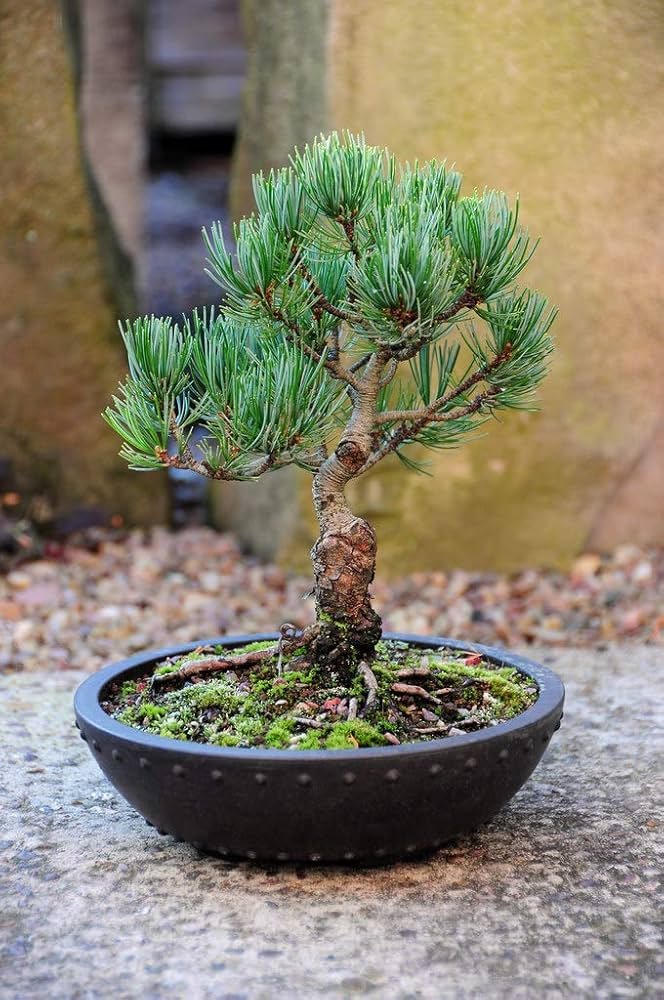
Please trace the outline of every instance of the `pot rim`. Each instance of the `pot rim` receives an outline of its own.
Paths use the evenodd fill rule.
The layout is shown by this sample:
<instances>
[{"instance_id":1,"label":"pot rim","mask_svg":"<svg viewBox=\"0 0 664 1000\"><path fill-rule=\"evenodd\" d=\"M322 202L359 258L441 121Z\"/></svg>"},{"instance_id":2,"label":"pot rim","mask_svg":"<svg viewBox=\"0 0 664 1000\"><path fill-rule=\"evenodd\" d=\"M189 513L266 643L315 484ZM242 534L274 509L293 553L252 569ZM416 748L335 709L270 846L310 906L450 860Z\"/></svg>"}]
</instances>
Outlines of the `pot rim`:
<instances>
[{"instance_id":1,"label":"pot rim","mask_svg":"<svg viewBox=\"0 0 664 1000\"><path fill-rule=\"evenodd\" d=\"M332 750L328 749L291 751L264 747L221 747L157 736L118 722L105 712L100 703L104 689L121 674L140 666L147 666L168 657L190 652L202 645L224 645L232 648L254 642L279 639L279 633L239 634L144 651L100 669L82 682L75 693L74 706L78 722L104 730L111 735L145 747L218 760L240 760L274 764L290 762L299 766L306 762L383 759L390 756L413 756L491 741L545 719L562 704L565 694L563 683L554 672L537 662L500 648L443 637L388 632L383 634L382 639L405 642L421 648L447 648L458 651L476 652L500 666L510 666L531 677L538 685L538 697L534 704L515 717L471 733L425 741L378 747Z\"/></svg>"}]
</instances>

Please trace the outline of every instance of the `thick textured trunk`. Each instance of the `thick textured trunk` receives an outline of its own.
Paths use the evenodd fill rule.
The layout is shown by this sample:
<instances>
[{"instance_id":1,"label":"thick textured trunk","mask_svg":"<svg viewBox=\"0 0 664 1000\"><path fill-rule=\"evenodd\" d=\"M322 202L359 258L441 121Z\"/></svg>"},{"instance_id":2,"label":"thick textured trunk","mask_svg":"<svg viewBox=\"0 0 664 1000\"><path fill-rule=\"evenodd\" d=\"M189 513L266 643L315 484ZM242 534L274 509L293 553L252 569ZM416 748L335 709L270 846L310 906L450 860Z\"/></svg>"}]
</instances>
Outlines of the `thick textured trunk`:
<instances>
[{"instance_id":1,"label":"thick textured trunk","mask_svg":"<svg viewBox=\"0 0 664 1000\"><path fill-rule=\"evenodd\" d=\"M314 646L314 654L317 662L338 674L340 678L349 679L361 659L371 656L381 635L381 619L371 605L369 590L375 574L376 538L374 529L367 521L354 515L346 503L343 490L324 478L315 477L314 496L321 532L311 551L315 581L315 597L318 631Z\"/></svg>"},{"instance_id":2,"label":"thick textured trunk","mask_svg":"<svg viewBox=\"0 0 664 1000\"><path fill-rule=\"evenodd\" d=\"M374 529L367 521L354 515L345 498L345 487L364 467L372 451L376 405L386 358L380 351L370 358L361 380L352 391L353 406L352 415L335 450L322 464L313 481L313 499L321 534L312 549L317 619L317 629L313 652L316 662L348 682L355 674L359 661L371 656L381 635L381 619L371 606L369 588L374 578L377 546Z\"/></svg>"}]
</instances>

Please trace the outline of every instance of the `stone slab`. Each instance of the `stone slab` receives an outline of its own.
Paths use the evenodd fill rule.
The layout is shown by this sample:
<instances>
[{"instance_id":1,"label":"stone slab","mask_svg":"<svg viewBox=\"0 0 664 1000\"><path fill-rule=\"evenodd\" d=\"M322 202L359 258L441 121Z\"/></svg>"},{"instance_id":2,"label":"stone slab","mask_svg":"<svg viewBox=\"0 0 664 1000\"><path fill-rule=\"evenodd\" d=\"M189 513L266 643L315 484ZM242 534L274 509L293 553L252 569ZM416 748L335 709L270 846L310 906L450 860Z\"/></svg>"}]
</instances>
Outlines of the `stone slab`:
<instances>
[{"instance_id":1,"label":"stone slab","mask_svg":"<svg viewBox=\"0 0 664 1000\"><path fill-rule=\"evenodd\" d=\"M83 674L70 672L5 675L0 678L0 796L4 824L0 836L0 995L13 1000L182 997L266 1000L281 994L303 998L376 996L408 1000L632 998L656 997L663 956L657 926L657 880L661 850L661 727L664 652L651 647L624 646L602 652L567 650L541 656L562 675L569 689L565 720L538 770L508 808L489 826L424 860L371 870L260 867L208 858L149 829L105 781L73 727L70 696Z\"/></svg>"}]
</instances>

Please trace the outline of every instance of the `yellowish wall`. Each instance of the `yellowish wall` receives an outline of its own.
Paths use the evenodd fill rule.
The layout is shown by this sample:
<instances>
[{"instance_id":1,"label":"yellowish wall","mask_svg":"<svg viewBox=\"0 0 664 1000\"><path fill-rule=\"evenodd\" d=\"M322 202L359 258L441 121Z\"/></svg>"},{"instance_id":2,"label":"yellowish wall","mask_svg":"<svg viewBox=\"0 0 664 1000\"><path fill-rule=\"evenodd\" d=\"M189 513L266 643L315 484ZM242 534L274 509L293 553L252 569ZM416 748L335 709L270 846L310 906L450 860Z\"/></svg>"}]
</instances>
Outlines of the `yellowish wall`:
<instances>
[{"instance_id":1,"label":"yellowish wall","mask_svg":"<svg viewBox=\"0 0 664 1000\"><path fill-rule=\"evenodd\" d=\"M433 479L416 476L388 463L354 489L354 501L378 526L384 571L448 565L512 568L526 563L563 564L588 543L609 544L636 536L641 541L664 542L664 460L658 428L664 415L661 373L664 368L661 211L664 168L664 121L661 84L664 73L664 6L657 0L474 0L470 3L430 0L406 5L400 0L333 0L331 18L328 75L332 126L364 131L371 142L389 146L401 159L446 157L465 173L465 189L486 185L520 193L523 221L543 242L528 271L528 282L548 294L561 310L555 329L558 348L551 375L541 394L540 414L506 416L503 426L491 425L485 437L462 450L433 455ZM624 485L640 475L651 501L638 503L641 491ZM311 531L302 527L298 542L304 543Z\"/></svg>"},{"instance_id":2,"label":"yellowish wall","mask_svg":"<svg viewBox=\"0 0 664 1000\"><path fill-rule=\"evenodd\" d=\"M97 503L142 521L165 516L163 477L143 477L129 472L117 455L119 441L99 417L123 371L124 361L114 317L115 309L106 294L77 138L71 82L57 5L48 0L21 0L20 4L6 4L0 36L0 118L3 141L0 171L2 234L0 241L0 455L12 458L27 489L46 489L63 508L78 504Z\"/></svg>"}]
</instances>

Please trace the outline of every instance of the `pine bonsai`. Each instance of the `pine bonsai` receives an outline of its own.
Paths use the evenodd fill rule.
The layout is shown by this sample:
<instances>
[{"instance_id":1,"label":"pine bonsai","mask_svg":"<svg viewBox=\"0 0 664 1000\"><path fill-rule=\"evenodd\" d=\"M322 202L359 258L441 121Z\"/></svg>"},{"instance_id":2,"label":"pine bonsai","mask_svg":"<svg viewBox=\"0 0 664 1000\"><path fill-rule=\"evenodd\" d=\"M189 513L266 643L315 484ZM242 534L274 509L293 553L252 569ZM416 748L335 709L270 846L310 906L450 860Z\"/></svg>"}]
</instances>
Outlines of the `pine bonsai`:
<instances>
[{"instance_id":1,"label":"pine bonsai","mask_svg":"<svg viewBox=\"0 0 664 1000\"><path fill-rule=\"evenodd\" d=\"M436 161L399 167L387 150L368 146L362 137L332 134L293 154L291 167L253 177L257 212L235 228L236 256L226 248L219 223L204 232L210 275L224 290L225 300L218 312L196 311L180 325L167 318L143 317L123 326L130 373L104 417L123 439L121 454L133 469L185 468L216 481L251 480L293 463L313 476L313 500L320 531L312 550L316 622L299 634L289 625L282 626L279 647L241 652L231 660L238 668L293 651L325 673L349 684L368 667L381 634L381 620L369 600L376 559L376 535L371 525L349 508L344 487L392 454L410 470L423 470L419 447L438 449L456 447L502 410L526 408L546 371L554 312L540 293L514 285L536 248L518 224L518 204L511 208L505 195L492 189L460 198L461 174ZM227 669L231 658L212 656L183 664L178 677ZM202 443L190 445L194 427L204 428Z\"/></svg>"}]
</instances>

